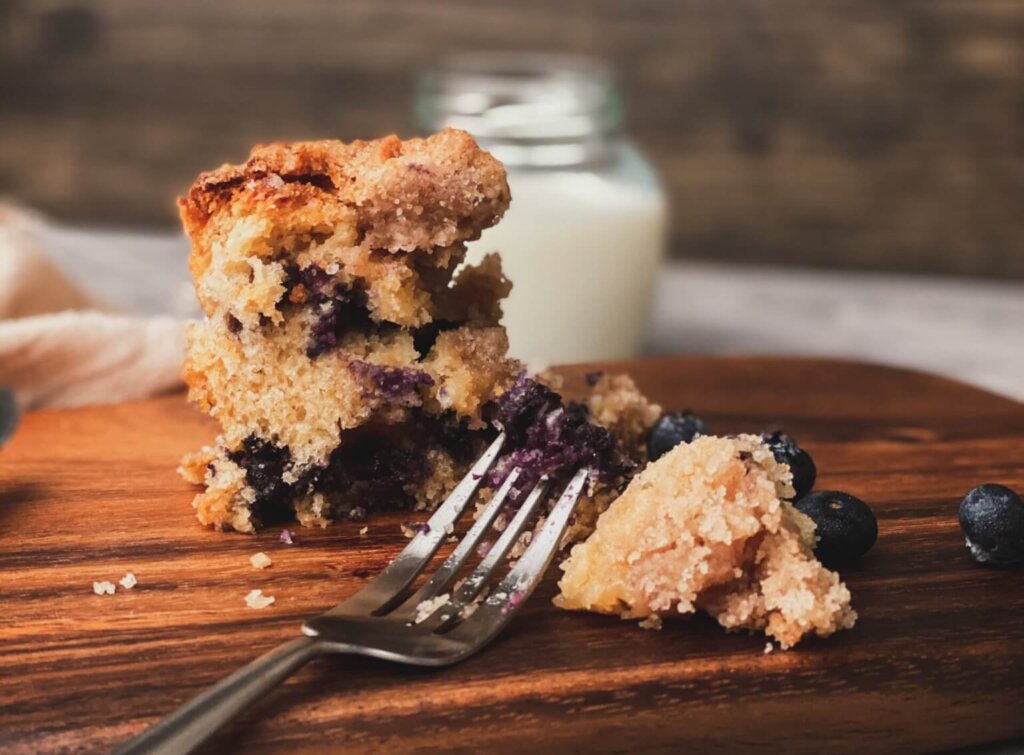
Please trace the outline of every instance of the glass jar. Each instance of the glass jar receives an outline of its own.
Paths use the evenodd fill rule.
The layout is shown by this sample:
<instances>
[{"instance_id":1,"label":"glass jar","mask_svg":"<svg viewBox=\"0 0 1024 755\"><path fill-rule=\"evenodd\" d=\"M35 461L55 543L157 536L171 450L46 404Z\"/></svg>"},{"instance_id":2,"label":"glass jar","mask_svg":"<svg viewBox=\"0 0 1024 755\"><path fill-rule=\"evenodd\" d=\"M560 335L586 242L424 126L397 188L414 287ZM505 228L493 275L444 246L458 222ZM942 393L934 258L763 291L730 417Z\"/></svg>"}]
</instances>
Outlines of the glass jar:
<instances>
[{"instance_id":1,"label":"glass jar","mask_svg":"<svg viewBox=\"0 0 1024 755\"><path fill-rule=\"evenodd\" d=\"M654 284L667 239L667 201L651 165L622 133L622 104L610 69L599 61L563 55L457 55L423 75L418 85L417 110L420 128L432 132L448 125L466 130L506 165L513 199L506 217L470 246L470 260L477 260L489 251L499 250L514 289L504 308L513 354L530 362L548 364L627 357L640 351L650 314Z\"/></svg>"}]
</instances>

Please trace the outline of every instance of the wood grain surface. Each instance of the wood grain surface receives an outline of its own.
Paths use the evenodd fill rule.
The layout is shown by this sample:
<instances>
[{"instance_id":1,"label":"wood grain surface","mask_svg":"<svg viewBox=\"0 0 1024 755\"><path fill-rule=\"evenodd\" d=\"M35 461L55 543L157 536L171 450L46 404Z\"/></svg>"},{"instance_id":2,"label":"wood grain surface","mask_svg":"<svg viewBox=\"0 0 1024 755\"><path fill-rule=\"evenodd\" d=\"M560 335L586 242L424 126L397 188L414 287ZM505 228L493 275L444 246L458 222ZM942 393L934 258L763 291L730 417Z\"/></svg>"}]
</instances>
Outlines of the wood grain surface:
<instances>
[{"instance_id":1,"label":"wood grain surface","mask_svg":"<svg viewBox=\"0 0 1024 755\"><path fill-rule=\"evenodd\" d=\"M682 257L1024 277L1024 127L1024 5L1018 0L836 0L630 0L432 0L280 0L140 2L136 0L3 0L0 4L0 192L69 221L93 225L148 225L179 228L173 200L200 171L243 158L253 143L279 139L368 137L415 131L413 93L416 75L441 55L460 50L558 51L602 56L618 66L627 103L628 131L651 157L664 179L674 212L673 251Z\"/></svg>"},{"instance_id":2,"label":"wood grain surface","mask_svg":"<svg viewBox=\"0 0 1024 755\"><path fill-rule=\"evenodd\" d=\"M726 633L704 618L671 622L659 633L611 618L561 612L550 606L554 574L495 646L461 665L442 671L411 670L365 659L324 659L310 665L218 739L208 751L305 752L325 750L847 752L913 752L973 745L1024 736L1024 573L979 567L968 557L956 519L958 501L972 485L992 480L1024 489L1024 406L941 378L851 363L766 359L665 358L621 364L665 407L698 409L722 434L783 425L806 445L819 463L821 487L844 489L872 503L880 522L879 543L861 565L844 572L861 618L854 631L764 655L765 638ZM256 655L295 634L301 621L351 594L405 545L397 516L372 520L364 537L354 522L298 532L296 546L282 546L275 530L251 536L210 532L194 522L189 503L193 491L173 474L178 456L209 438L211 426L175 395L139 403L29 415L11 445L0 452L0 748L5 752L105 751ZM100 598L92 593L93 580L116 580L131 569L139 586ZM254 587L276 597L276 604L262 612L245 608L244 595ZM259 550L272 556L273 567L256 572L247 559ZM576 386L585 367L566 370Z\"/></svg>"}]
</instances>

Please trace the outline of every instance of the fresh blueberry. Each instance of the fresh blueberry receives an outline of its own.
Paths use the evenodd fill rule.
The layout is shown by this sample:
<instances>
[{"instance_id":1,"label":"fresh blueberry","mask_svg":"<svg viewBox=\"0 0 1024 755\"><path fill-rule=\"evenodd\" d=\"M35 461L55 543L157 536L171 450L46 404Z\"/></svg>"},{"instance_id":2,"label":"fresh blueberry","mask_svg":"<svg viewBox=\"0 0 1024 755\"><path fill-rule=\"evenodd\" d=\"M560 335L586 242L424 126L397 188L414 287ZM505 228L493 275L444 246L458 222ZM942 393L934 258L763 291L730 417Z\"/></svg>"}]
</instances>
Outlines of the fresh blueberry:
<instances>
[{"instance_id":1,"label":"fresh blueberry","mask_svg":"<svg viewBox=\"0 0 1024 755\"><path fill-rule=\"evenodd\" d=\"M648 457L651 461L655 461L666 453L682 443L687 443L691 441L698 435L709 435L708 427L702 418L688 410L680 412L668 413L662 415L650 432L647 443Z\"/></svg>"},{"instance_id":2,"label":"fresh blueberry","mask_svg":"<svg viewBox=\"0 0 1024 755\"><path fill-rule=\"evenodd\" d=\"M354 375L364 381L378 392L382 398L396 406L415 407L422 405L423 399L420 390L433 385L434 381L429 374L421 370L373 364L362 360L354 360L348 364L348 370Z\"/></svg>"},{"instance_id":3,"label":"fresh blueberry","mask_svg":"<svg viewBox=\"0 0 1024 755\"><path fill-rule=\"evenodd\" d=\"M816 479L816 466L810 455L798 445L794 439L782 431L762 435L777 462L787 464L790 468L793 478L793 484L796 499L802 498L812 489Z\"/></svg>"},{"instance_id":4,"label":"fresh blueberry","mask_svg":"<svg viewBox=\"0 0 1024 755\"><path fill-rule=\"evenodd\" d=\"M860 499L842 492L832 491L816 491L801 498L794 504L797 509L815 521L817 541L815 552L820 561L827 566L834 567L847 565L868 552L877 540L878 528L876 519L870 507Z\"/></svg>"},{"instance_id":5,"label":"fresh blueberry","mask_svg":"<svg viewBox=\"0 0 1024 755\"><path fill-rule=\"evenodd\" d=\"M1000 484L983 484L972 489L962 501L959 513L960 525L966 536L966 543L976 561L1001 565L1018 563L1024 560L1024 503L1014 491Z\"/></svg>"}]
</instances>

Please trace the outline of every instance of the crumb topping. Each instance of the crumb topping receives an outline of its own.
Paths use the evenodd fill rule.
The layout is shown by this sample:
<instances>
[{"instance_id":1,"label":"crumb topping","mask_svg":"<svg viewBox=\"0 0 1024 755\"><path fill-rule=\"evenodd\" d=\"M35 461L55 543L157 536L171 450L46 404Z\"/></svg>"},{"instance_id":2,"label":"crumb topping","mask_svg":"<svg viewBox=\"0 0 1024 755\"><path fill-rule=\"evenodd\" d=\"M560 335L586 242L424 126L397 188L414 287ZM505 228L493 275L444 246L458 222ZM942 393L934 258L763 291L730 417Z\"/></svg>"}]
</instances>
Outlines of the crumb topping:
<instances>
[{"instance_id":1,"label":"crumb topping","mask_svg":"<svg viewBox=\"0 0 1024 755\"><path fill-rule=\"evenodd\" d=\"M594 535L575 547L565 564L556 605L569 609L591 610L650 621L654 618L705 610L728 629L763 630L785 650L810 633L825 636L854 625L856 615L850 606L850 594L837 575L820 564L813 555L814 524L785 500L792 496L791 475L757 436L726 438L703 436L675 448L638 475L598 521Z\"/></svg>"},{"instance_id":2,"label":"crumb topping","mask_svg":"<svg viewBox=\"0 0 1024 755\"><path fill-rule=\"evenodd\" d=\"M426 139L399 140L396 136L347 144L335 141L279 143L255 147L244 165L227 165L199 176L185 197L179 200L183 221L190 234L200 234L212 216L221 211L250 212L262 204L300 205L328 200L351 210L368 246L391 251L436 248L476 238L482 229L496 222L508 207L510 195L503 167L465 132L448 129Z\"/></svg>"}]
</instances>

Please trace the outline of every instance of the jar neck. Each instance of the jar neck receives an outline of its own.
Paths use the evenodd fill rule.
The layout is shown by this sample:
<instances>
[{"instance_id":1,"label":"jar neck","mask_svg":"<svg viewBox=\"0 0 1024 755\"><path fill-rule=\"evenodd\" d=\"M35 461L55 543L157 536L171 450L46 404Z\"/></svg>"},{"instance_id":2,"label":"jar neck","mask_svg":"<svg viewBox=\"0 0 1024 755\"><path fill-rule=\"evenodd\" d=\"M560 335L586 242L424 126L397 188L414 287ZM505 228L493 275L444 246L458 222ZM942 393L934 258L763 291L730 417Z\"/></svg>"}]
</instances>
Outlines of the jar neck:
<instances>
[{"instance_id":1,"label":"jar neck","mask_svg":"<svg viewBox=\"0 0 1024 755\"><path fill-rule=\"evenodd\" d=\"M417 114L420 127L431 132L447 126L464 129L509 167L540 170L586 166L609 161L614 140L620 133L622 114L621 101L609 67L598 61L570 56L506 54L502 55L466 55L449 58L420 77L417 95Z\"/></svg>"}]
</instances>

